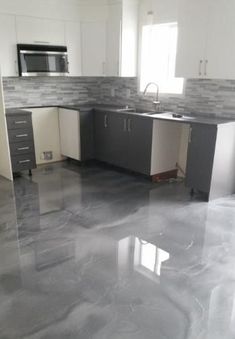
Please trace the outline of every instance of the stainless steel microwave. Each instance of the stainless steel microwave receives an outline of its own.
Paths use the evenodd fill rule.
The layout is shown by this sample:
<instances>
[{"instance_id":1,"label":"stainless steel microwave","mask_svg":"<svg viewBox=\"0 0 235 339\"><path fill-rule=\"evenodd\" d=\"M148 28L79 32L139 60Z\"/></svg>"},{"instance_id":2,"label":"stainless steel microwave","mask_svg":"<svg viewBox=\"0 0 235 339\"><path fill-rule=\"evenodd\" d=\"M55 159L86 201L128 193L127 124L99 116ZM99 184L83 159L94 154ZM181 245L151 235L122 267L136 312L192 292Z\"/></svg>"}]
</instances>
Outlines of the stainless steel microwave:
<instances>
[{"instance_id":1,"label":"stainless steel microwave","mask_svg":"<svg viewBox=\"0 0 235 339\"><path fill-rule=\"evenodd\" d=\"M23 44L17 44L18 57L19 75L22 76L63 76L68 75L69 71L68 66L68 58L67 47L63 46L37 45Z\"/></svg>"}]
</instances>

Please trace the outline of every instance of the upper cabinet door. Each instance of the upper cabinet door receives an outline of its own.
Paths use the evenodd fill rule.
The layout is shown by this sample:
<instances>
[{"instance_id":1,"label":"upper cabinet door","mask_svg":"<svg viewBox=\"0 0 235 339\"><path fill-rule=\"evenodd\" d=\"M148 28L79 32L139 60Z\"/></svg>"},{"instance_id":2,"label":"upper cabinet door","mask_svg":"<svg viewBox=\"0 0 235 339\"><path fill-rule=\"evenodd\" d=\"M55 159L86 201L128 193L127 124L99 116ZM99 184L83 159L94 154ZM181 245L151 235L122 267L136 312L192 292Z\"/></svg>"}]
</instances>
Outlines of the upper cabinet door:
<instances>
[{"instance_id":1,"label":"upper cabinet door","mask_svg":"<svg viewBox=\"0 0 235 339\"><path fill-rule=\"evenodd\" d=\"M82 76L102 76L106 75L106 22L84 22L81 24L82 48Z\"/></svg>"},{"instance_id":2,"label":"upper cabinet door","mask_svg":"<svg viewBox=\"0 0 235 339\"><path fill-rule=\"evenodd\" d=\"M0 63L2 76L18 76L17 59L16 40L15 21L15 17L10 15L5 15L1 14L0 17L0 47L1 45L0 52Z\"/></svg>"},{"instance_id":3,"label":"upper cabinet door","mask_svg":"<svg viewBox=\"0 0 235 339\"><path fill-rule=\"evenodd\" d=\"M124 77L135 77L137 74L137 57L138 51L137 53L138 47L138 20L139 2L136 0L124 0L122 6L122 26L121 49L121 66L120 75Z\"/></svg>"},{"instance_id":4,"label":"upper cabinet door","mask_svg":"<svg viewBox=\"0 0 235 339\"><path fill-rule=\"evenodd\" d=\"M62 21L38 18L20 16L16 17L16 21L17 37L18 43L40 44L65 45L65 35L64 22Z\"/></svg>"},{"instance_id":5,"label":"upper cabinet door","mask_svg":"<svg viewBox=\"0 0 235 339\"><path fill-rule=\"evenodd\" d=\"M195 78L200 78L204 76L205 68L204 59L205 61L205 53L207 37L207 32L209 9L209 0L180 0L179 3L178 32L177 59L176 57L176 77Z\"/></svg>"},{"instance_id":6,"label":"upper cabinet door","mask_svg":"<svg viewBox=\"0 0 235 339\"><path fill-rule=\"evenodd\" d=\"M69 72L70 77L71 76L80 76L82 75L81 64L81 26L79 22L66 22L65 25L65 33L66 45L68 49Z\"/></svg>"},{"instance_id":7,"label":"upper cabinet door","mask_svg":"<svg viewBox=\"0 0 235 339\"><path fill-rule=\"evenodd\" d=\"M120 4L111 4L109 10L109 17L107 23L107 39L106 62L106 75L109 76L119 76L120 68L120 59L121 37L121 24L122 8Z\"/></svg>"},{"instance_id":8,"label":"upper cabinet door","mask_svg":"<svg viewBox=\"0 0 235 339\"><path fill-rule=\"evenodd\" d=\"M208 78L221 79L235 79L235 0L210 0L210 12L208 28L208 34L206 56L206 60L207 64L206 69L206 75Z\"/></svg>"}]
</instances>

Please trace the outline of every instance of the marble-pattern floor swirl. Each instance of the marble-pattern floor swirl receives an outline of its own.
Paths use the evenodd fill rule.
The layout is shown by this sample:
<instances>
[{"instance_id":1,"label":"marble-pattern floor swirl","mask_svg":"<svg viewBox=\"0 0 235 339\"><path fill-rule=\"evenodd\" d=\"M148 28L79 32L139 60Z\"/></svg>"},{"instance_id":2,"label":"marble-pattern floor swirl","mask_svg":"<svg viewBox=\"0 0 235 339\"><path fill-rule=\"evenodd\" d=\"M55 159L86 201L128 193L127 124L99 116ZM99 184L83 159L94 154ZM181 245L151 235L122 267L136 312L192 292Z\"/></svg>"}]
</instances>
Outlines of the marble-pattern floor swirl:
<instances>
[{"instance_id":1,"label":"marble-pattern floor swirl","mask_svg":"<svg viewBox=\"0 0 235 339\"><path fill-rule=\"evenodd\" d=\"M235 339L235 196L206 203L198 197L191 198L183 183L153 184L145 178L96 165L82 166L66 162L38 168L31 178L26 175L16 178L13 184L0 178L0 339L222 339Z\"/></svg>"}]
</instances>

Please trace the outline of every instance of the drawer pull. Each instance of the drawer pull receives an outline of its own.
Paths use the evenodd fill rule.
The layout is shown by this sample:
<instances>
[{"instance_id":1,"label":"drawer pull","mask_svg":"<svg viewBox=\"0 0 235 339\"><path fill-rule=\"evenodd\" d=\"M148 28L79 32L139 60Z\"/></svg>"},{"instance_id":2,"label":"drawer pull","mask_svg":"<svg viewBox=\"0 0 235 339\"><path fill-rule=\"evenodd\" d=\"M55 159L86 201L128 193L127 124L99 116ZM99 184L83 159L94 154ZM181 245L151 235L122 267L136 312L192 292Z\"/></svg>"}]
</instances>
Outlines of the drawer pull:
<instances>
[{"instance_id":1,"label":"drawer pull","mask_svg":"<svg viewBox=\"0 0 235 339\"><path fill-rule=\"evenodd\" d=\"M29 160L25 160L19 161L19 164L22 164L31 162L31 160L27 159Z\"/></svg>"},{"instance_id":2,"label":"drawer pull","mask_svg":"<svg viewBox=\"0 0 235 339\"><path fill-rule=\"evenodd\" d=\"M17 138L27 137L29 135L27 134L19 134L21 135L16 135L16 139Z\"/></svg>"},{"instance_id":3,"label":"drawer pull","mask_svg":"<svg viewBox=\"0 0 235 339\"><path fill-rule=\"evenodd\" d=\"M22 121L24 120L20 121L15 121L15 124L26 124L28 122L26 120Z\"/></svg>"},{"instance_id":4,"label":"drawer pull","mask_svg":"<svg viewBox=\"0 0 235 339\"><path fill-rule=\"evenodd\" d=\"M18 151L29 150L31 148L29 147L20 147L22 148L17 148Z\"/></svg>"}]
</instances>

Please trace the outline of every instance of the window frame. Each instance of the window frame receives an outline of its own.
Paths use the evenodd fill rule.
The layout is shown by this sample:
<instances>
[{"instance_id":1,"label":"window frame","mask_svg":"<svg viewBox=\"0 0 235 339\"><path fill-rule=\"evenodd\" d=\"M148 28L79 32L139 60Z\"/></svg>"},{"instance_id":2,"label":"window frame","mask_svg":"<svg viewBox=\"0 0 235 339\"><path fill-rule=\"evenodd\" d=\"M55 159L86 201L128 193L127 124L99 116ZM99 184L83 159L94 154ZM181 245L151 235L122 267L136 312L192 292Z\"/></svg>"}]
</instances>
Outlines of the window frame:
<instances>
[{"instance_id":1,"label":"window frame","mask_svg":"<svg viewBox=\"0 0 235 339\"><path fill-rule=\"evenodd\" d=\"M139 96L143 96L143 91L141 91L141 71L142 53L142 49L143 31L143 27L149 25L157 25L178 24L178 22L176 21L172 21L170 22L157 22L150 24L144 23L140 23L139 28L139 35L138 44L139 42L138 51L138 78L137 83L138 89L137 87L137 92ZM161 95L161 98L169 98L169 97L178 99L179 98L185 98L186 80L187 79L183 78L183 84L182 93L173 93L167 92L169 93L163 92L159 91L159 95ZM155 91L151 91L151 87L146 94L146 98L151 97L155 94ZM154 78L152 81L154 82Z\"/></svg>"}]
</instances>

